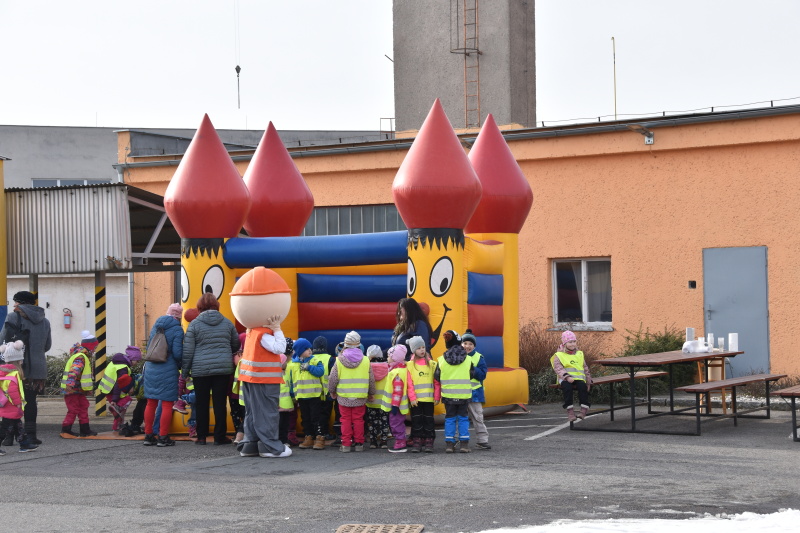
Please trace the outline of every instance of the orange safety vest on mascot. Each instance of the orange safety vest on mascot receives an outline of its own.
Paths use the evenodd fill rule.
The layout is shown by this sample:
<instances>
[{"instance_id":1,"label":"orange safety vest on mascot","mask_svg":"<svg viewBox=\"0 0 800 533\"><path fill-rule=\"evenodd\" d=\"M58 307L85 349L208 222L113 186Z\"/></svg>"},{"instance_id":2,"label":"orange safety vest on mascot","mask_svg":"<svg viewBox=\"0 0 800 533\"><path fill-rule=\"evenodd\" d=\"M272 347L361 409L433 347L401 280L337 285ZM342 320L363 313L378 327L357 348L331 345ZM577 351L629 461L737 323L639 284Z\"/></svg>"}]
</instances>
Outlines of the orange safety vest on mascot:
<instances>
[{"instance_id":1,"label":"orange safety vest on mascot","mask_svg":"<svg viewBox=\"0 0 800 533\"><path fill-rule=\"evenodd\" d=\"M284 384L283 373L281 366L280 354L276 354L265 349L261 344L262 335L274 333L271 329L262 327L248 330L242 357L240 363L239 380L243 382L269 384Z\"/></svg>"}]
</instances>

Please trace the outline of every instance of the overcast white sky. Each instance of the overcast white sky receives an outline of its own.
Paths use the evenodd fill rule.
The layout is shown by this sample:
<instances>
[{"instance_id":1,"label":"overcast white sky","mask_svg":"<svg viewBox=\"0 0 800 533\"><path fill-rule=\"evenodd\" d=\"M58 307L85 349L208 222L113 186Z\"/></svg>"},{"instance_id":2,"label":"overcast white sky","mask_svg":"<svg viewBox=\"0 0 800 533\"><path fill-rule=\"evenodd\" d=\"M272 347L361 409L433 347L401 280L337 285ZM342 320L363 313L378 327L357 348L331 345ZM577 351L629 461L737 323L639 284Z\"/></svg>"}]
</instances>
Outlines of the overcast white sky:
<instances>
[{"instance_id":1,"label":"overcast white sky","mask_svg":"<svg viewBox=\"0 0 800 533\"><path fill-rule=\"evenodd\" d=\"M392 57L392 0L139 0L132 2L85 0L78 2L0 0L0 111L0 124L126 127L196 127L207 112L217 128L262 129L272 120L279 129L379 129L381 117L394 117ZM614 117L614 82L611 36L616 37L617 113L638 115L795 98L787 103L800 103L800 30L800 2L793 0L672 0L668 1L614 0L536 0L538 120L548 122L578 118ZM237 109L235 64L241 64L241 109ZM483 9L495 0L483 0Z\"/></svg>"}]
</instances>

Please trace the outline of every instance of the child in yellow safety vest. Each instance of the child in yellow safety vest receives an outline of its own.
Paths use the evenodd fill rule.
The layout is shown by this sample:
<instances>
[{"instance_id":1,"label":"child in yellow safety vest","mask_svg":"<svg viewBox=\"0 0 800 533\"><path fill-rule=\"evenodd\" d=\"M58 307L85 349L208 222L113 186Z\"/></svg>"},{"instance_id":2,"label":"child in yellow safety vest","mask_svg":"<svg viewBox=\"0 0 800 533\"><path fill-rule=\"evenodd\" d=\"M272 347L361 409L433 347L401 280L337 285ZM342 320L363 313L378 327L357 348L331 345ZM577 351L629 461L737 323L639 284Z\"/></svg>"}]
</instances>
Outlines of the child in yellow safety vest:
<instances>
[{"instance_id":1,"label":"child in yellow safety vest","mask_svg":"<svg viewBox=\"0 0 800 533\"><path fill-rule=\"evenodd\" d=\"M387 442L391 435L389 428L388 414L380 407L388 402L389 396L385 396L385 383L389 370L389 366L383 359L383 353L379 345L370 345L367 349L367 355L375 380L376 392L373 400L366 403L366 416L367 432L369 436L369 447L373 449L380 448L384 449L388 448Z\"/></svg>"},{"instance_id":2,"label":"child in yellow safety vest","mask_svg":"<svg viewBox=\"0 0 800 533\"><path fill-rule=\"evenodd\" d=\"M65 365L62 375L61 385L67 410L66 415L62 422L61 435L85 437L98 434L90 429L88 396L92 394L94 386L92 370L91 352L80 343L75 343L69 351L69 357ZM79 435L73 432L72 427L76 418L79 422Z\"/></svg>"},{"instance_id":3,"label":"child in yellow safety vest","mask_svg":"<svg viewBox=\"0 0 800 533\"><path fill-rule=\"evenodd\" d=\"M463 346L456 343L437 359L437 367L434 374L435 380L441 384L441 390L442 400L445 405L445 429L446 453L452 453L458 451L465 453L470 452L469 443L469 428L468 405L471 401L472 395L471 380L474 376L474 370L472 362Z\"/></svg>"},{"instance_id":4,"label":"child in yellow safety vest","mask_svg":"<svg viewBox=\"0 0 800 533\"><path fill-rule=\"evenodd\" d=\"M437 362L432 360L428 352L423 338L418 335L408 340L407 343L412 352L412 356L406 364L411 378L408 383L408 396L410 404L411 422L411 453L417 453L422 451L432 453L435 439L434 406L438 404L441 398L440 384L434 380L434 373L437 367Z\"/></svg>"},{"instance_id":5,"label":"child in yellow safety vest","mask_svg":"<svg viewBox=\"0 0 800 533\"><path fill-rule=\"evenodd\" d=\"M366 410L366 402L374 400L375 388L375 378L368 360L359 347L361 343L361 337L357 332L351 331L346 335L343 349L330 373L328 385L328 389L332 397L337 400L341 416L341 452L363 451L365 438L364 425L364 417Z\"/></svg>"},{"instance_id":6,"label":"child in yellow safety vest","mask_svg":"<svg viewBox=\"0 0 800 533\"><path fill-rule=\"evenodd\" d=\"M324 364L312 354L312 345L307 339L299 338L293 344L293 363L300 363L291 367L291 392L298 403L302 420L305 435L303 442L299 443L299 448L306 449L323 450L325 446L325 440L320 424L320 418L324 393L322 387L322 378L325 372Z\"/></svg>"},{"instance_id":7,"label":"child in yellow safety vest","mask_svg":"<svg viewBox=\"0 0 800 533\"><path fill-rule=\"evenodd\" d=\"M389 426L395 442L389 452L394 453L403 453L407 451L406 445L407 441L405 426L405 418L409 411L409 405L407 391L407 384L409 380L409 374L405 360L407 349L403 343L390 348L387 353L389 373L385 381L383 398L381 406L382 410L388 413ZM390 399L386 401L387 394Z\"/></svg>"},{"instance_id":8,"label":"child in yellow safety vest","mask_svg":"<svg viewBox=\"0 0 800 533\"><path fill-rule=\"evenodd\" d=\"M39 447L30 442L25 430L23 418L23 411L25 403L24 391L21 382L22 378L21 361L0 365L0 418L0 443L8 435L15 435L20 446L19 452L31 452ZM0 456L5 455L5 451L0 448Z\"/></svg>"},{"instance_id":9,"label":"child in yellow safety vest","mask_svg":"<svg viewBox=\"0 0 800 533\"><path fill-rule=\"evenodd\" d=\"M562 343L557 351L551 358L551 363L563 392L564 401L563 406L567 411L568 420L572 422L579 418L584 419L590 407L589 393L592 383L590 371L585 361L583 352L577 349L577 336L571 331L563 331L562 336ZM577 389L581 409L580 413L576 416L573 404L573 391Z\"/></svg>"}]
</instances>

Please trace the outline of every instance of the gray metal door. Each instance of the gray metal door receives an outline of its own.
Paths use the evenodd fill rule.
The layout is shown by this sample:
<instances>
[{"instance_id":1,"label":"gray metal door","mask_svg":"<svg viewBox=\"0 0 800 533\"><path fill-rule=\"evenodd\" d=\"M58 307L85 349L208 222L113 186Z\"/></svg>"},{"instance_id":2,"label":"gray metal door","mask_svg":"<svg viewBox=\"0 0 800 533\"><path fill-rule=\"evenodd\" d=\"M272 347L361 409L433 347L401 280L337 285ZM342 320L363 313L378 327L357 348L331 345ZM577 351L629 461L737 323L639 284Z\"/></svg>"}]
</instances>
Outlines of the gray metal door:
<instances>
[{"instance_id":1,"label":"gray metal door","mask_svg":"<svg viewBox=\"0 0 800 533\"><path fill-rule=\"evenodd\" d=\"M727 350L728 333L737 332L739 337L739 350L746 353L729 359L729 371L725 377L736 377L758 372L768 372L770 367L767 266L767 247L733 247L729 248L708 248L703 250L703 276L705 319L704 324L706 333L713 333L715 337L724 336Z\"/></svg>"}]
</instances>

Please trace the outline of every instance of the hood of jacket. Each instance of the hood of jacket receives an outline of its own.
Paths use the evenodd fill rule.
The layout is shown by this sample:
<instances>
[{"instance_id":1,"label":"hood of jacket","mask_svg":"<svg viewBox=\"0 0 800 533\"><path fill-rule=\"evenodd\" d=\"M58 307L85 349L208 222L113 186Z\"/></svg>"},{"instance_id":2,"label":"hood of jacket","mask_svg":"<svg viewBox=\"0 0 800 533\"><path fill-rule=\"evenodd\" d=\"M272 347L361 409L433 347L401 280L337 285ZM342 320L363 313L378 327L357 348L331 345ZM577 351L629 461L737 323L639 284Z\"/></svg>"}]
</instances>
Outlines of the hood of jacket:
<instances>
[{"instance_id":1,"label":"hood of jacket","mask_svg":"<svg viewBox=\"0 0 800 533\"><path fill-rule=\"evenodd\" d=\"M464 348L460 345L455 345L446 351L443 356L446 362L451 365L456 365L460 364L466 360L467 354Z\"/></svg>"},{"instance_id":2,"label":"hood of jacket","mask_svg":"<svg viewBox=\"0 0 800 533\"><path fill-rule=\"evenodd\" d=\"M38 324L42 322L45 318L45 314L44 309L40 307L35 305L25 304L19 304L16 308L20 311L34 324Z\"/></svg>"},{"instance_id":3,"label":"hood of jacket","mask_svg":"<svg viewBox=\"0 0 800 533\"><path fill-rule=\"evenodd\" d=\"M196 320L209 325L214 326L218 325L222 322L225 317L220 312L216 310L211 309L203 312L199 314Z\"/></svg>"},{"instance_id":4,"label":"hood of jacket","mask_svg":"<svg viewBox=\"0 0 800 533\"><path fill-rule=\"evenodd\" d=\"M12 372L16 371L17 369L14 365L10 364L3 364L1 365L0 366L0 376L5 376Z\"/></svg>"},{"instance_id":5,"label":"hood of jacket","mask_svg":"<svg viewBox=\"0 0 800 533\"><path fill-rule=\"evenodd\" d=\"M385 378L388 374L389 370L388 363L384 362L372 362L371 366L375 381L379 381Z\"/></svg>"},{"instance_id":6,"label":"hood of jacket","mask_svg":"<svg viewBox=\"0 0 800 533\"><path fill-rule=\"evenodd\" d=\"M112 363L117 364L123 364L127 366L131 366L131 362L129 356L123 353L115 353L112 358Z\"/></svg>"},{"instance_id":7,"label":"hood of jacket","mask_svg":"<svg viewBox=\"0 0 800 533\"><path fill-rule=\"evenodd\" d=\"M345 367L350 368L356 368L360 363L364 357L364 354L357 348L347 348L342 351L339 357L339 359Z\"/></svg>"}]
</instances>

